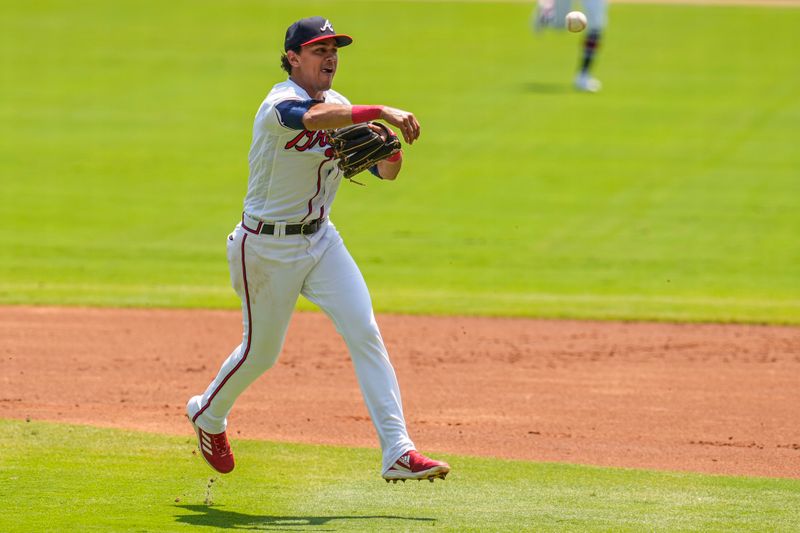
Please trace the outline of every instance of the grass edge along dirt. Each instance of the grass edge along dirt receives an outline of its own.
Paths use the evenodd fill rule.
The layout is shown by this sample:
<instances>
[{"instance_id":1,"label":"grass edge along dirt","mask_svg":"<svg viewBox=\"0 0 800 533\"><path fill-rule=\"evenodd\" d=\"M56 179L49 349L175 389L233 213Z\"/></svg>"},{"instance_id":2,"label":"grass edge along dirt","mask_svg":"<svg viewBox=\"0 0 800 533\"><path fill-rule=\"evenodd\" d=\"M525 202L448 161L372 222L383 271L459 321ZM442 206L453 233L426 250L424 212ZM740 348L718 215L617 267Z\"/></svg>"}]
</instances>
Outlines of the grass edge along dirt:
<instances>
[{"instance_id":1,"label":"grass edge along dirt","mask_svg":"<svg viewBox=\"0 0 800 533\"><path fill-rule=\"evenodd\" d=\"M233 474L218 476L194 452L194 435L174 436L35 421L1 420L0 425L0 499L7 512L0 514L0 529L7 532L41 530L183 531L188 524L199 530L217 528L331 530L429 530L431 526L448 531L503 531L580 529L585 531L692 530L791 530L800 518L800 480L719 476L494 459L438 453L454 467L446 481L387 484L380 478L378 450L233 439L238 462Z\"/></svg>"}]
</instances>

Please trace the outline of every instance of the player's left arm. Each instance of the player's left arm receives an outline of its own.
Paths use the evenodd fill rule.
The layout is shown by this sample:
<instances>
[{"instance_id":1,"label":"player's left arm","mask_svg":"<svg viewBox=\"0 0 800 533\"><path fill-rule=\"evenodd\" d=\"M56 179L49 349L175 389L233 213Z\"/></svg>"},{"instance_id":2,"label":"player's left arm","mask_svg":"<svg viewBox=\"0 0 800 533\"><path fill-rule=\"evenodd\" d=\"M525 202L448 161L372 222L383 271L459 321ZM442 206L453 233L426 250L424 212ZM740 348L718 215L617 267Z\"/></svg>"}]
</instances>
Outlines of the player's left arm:
<instances>
[{"instance_id":1,"label":"player's left arm","mask_svg":"<svg viewBox=\"0 0 800 533\"><path fill-rule=\"evenodd\" d=\"M382 120L398 128L407 144L411 144L420 136L421 128L419 122L413 113L383 105L370 106L327 103L318 103L312 106L303 114L302 123L309 131L335 129L354 124L376 120Z\"/></svg>"}]
</instances>

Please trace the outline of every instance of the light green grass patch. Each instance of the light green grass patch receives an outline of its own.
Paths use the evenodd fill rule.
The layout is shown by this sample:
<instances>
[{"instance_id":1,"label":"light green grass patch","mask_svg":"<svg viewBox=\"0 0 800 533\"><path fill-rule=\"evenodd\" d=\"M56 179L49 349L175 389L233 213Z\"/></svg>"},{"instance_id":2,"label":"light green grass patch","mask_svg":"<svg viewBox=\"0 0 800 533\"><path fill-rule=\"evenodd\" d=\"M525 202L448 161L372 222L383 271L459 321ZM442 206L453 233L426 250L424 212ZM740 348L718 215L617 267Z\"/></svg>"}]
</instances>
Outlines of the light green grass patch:
<instances>
[{"instance_id":1,"label":"light green grass patch","mask_svg":"<svg viewBox=\"0 0 800 533\"><path fill-rule=\"evenodd\" d=\"M580 35L550 32L535 36L528 25L533 2L306 2L302 8L281 1L99 1L38 0L4 5L0 26L3 75L0 94L0 303L223 307L239 306L228 284L223 243L241 213L253 114L270 86L284 77L277 64L286 25L315 11L330 17L337 30L354 35L355 44L342 50L335 87L356 103L386 103L415 111L424 127L420 141L407 149L404 172L396 183L343 184L332 215L368 280L378 311L621 318L800 322L800 208L800 150L800 71L795 63L800 51L800 9L614 4L595 68L606 89L598 95L576 94L569 86L579 58Z\"/></svg>"},{"instance_id":2,"label":"light green grass patch","mask_svg":"<svg viewBox=\"0 0 800 533\"><path fill-rule=\"evenodd\" d=\"M454 470L446 481L387 484L380 479L378 450L233 440L238 467L228 476L215 475L194 453L194 436L179 437L47 423L5 420L0 423L0 531L194 531L230 529L300 531L431 531L522 531L575 530L590 531L693 530L716 531L749 530L792 531L800 519L800 480L710 476L501 460L438 454L450 462Z\"/></svg>"}]
</instances>

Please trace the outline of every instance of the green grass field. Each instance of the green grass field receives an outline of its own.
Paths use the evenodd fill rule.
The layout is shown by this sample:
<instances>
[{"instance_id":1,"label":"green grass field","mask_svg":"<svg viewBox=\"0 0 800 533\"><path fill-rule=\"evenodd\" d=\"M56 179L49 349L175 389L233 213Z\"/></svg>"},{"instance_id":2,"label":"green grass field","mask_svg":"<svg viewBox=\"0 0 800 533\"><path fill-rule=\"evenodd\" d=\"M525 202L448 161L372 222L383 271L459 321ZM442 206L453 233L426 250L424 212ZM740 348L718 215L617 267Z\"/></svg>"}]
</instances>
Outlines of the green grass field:
<instances>
[{"instance_id":1,"label":"green grass field","mask_svg":"<svg viewBox=\"0 0 800 533\"><path fill-rule=\"evenodd\" d=\"M194 439L32 422L0 422L0 510L0 531L174 531L222 529L301 531L431 531L643 531L675 530L714 531L787 531L795 529L800 519L800 480L707 476L446 456L456 470L445 482L415 482L387 485L378 474L379 456L375 450L267 443L256 441L234 441L239 462L235 473L209 484L212 472L199 457L192 454ZM206 505L210 485L211 505Z\"/></svg>"},{"instance_id":2,"label":"green grass field","mask_svg":"<svg viewBox=\"0 0 800 533\"><path fill-rule=\"evenodd\" d=\"M277 64L286 25L300 16L318 12L331 16L337 30L355 35L356 44L343 50L335 87L357 103L386 103L416 111L424 128L420 142L407 150L405 171L397 183L342 184L333 217L368 279L378 311L567 317L800 323L800 160L799 39L800 9L615 5L596 71L606 87L600 95L575 94L570 87L581 38L570 34L533 35L529 27L530 3L386 2L306 2L303 9L281 1L102 2L98 1L6 2L0 21L3 81L0 85L0 303L78 304L120 306L239 307L228 281L223 242L240 213L247 175L246 158L254 112L271 85L284 77Z\"/></svg>"}]
</instances>

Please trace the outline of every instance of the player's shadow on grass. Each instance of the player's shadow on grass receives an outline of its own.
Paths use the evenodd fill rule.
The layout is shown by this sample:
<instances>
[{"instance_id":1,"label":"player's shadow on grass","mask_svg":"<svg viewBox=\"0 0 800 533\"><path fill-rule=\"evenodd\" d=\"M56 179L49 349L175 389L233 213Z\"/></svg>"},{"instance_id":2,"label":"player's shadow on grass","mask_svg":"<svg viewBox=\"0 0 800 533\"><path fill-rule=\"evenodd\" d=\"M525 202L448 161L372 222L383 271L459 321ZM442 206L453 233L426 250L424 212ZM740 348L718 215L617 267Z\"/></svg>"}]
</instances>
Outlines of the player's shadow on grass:
<instances>
[{"instance_id":1,"label":"player's shadow on grass","mask_svg":"<svg viewBox=\"0 0 800 533\"><path fill-rule=\"evenodd\" d=\"M357 515L341 516L292 516L254 515L225 510L217 507L212 507L205 505L176 505L178 508L196 513L176 516L176 522L196 526L205 526L226 529L269 530L283 530L296 531L309 530L320 531L333 530L321 526L335 527L335 521L385 520L388 526L393 521L400 530L401 521L413 521L434 523L437 519L383 515L369 515L361 516ZM364 527L371 527L366 522Z\"/></svg>"},{"instance_id":2,"label":"player's shadow on grass","mask_svg":"<svg viewBox=\"0 0 800 533\"><path fill-rule=\"evenodd\" d=\"M530 82L522 83L522 88L525 92L541 94L561 94L569 92L571 90L569 86L563 83L552 83L532 81Z\"/></svg>"}]
</instances>

